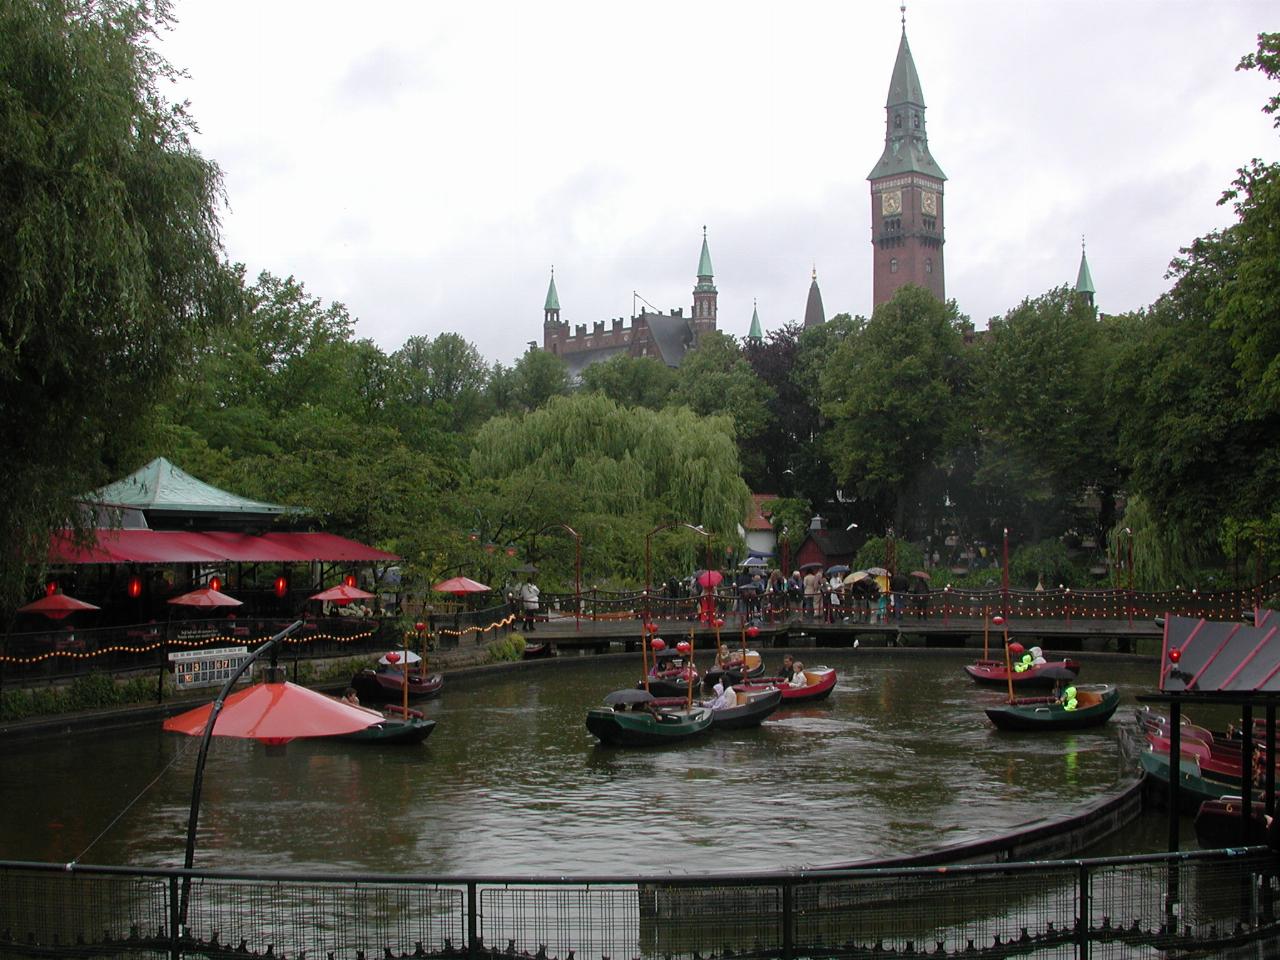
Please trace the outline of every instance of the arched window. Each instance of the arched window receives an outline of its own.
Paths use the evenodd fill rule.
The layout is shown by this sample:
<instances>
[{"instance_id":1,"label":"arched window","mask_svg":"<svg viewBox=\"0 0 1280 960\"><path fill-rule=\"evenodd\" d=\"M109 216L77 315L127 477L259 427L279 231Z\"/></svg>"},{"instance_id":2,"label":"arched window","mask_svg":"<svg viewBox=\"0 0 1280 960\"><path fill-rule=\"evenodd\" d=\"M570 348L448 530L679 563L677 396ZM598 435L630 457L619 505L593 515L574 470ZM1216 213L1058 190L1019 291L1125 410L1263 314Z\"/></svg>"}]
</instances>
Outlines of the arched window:
<instances>
[{"instance_id":1,"label":"arched window","mask_svg":"<svg viewBox=\"0 0 1280 960\"><path fill-rule=\"evenodd\" d=\"M933 271L933 263L931 258L926 258L924 266L926 274L931 274Z\"/></svg>"},{"instance_id":2,"label":"arched window","mask_svg":"<svg viewBox=\"0 0 1280 960\"><path fill-rule=\"evenodd\" d=\"M920 129L920 117L918 113L913 114L913 125L915 129Z\"/></svg>"},{"instance_id":3,"label":"arched window","mask_svg":"<svg viewBox=\"0 0 1280 960\"><path fill-rule=\"evenodd\" d=\"M894 119L894 125L895 129L900 129L902 126L902 118L901 114L895 114Z\"/></svg>"},{"instance_id":4,"label":"arched window","mask_svg":"<svg viewBox=\"0 0 1280 960\"><path fill-rule=\"evenodd\" d=\"M898 271L898 259L895 257L890 259L890 272L896 274Z\"/></svg>"}]
</instances>

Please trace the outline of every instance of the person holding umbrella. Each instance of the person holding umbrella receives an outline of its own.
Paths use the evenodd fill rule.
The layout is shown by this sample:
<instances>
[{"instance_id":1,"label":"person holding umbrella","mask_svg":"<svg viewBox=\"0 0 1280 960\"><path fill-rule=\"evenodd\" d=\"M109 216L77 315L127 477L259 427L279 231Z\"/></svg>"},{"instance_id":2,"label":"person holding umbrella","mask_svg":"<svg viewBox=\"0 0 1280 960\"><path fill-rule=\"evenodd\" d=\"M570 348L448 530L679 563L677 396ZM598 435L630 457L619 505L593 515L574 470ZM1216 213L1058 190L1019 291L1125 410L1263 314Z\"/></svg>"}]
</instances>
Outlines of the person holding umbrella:
<instances>
[{"instance_id":1,"label":"person holding umbrella","mask_svg":"<svg viewBox=\"0 0 1280 960\"><path fill-rule=\"evenodd\" d=\"M539 608L539 599L540 591L530 575L520 589L520 596L523 609L523 621L525 630L532 633L536 630L536 619Z\"/></svg>"}]
</instances>

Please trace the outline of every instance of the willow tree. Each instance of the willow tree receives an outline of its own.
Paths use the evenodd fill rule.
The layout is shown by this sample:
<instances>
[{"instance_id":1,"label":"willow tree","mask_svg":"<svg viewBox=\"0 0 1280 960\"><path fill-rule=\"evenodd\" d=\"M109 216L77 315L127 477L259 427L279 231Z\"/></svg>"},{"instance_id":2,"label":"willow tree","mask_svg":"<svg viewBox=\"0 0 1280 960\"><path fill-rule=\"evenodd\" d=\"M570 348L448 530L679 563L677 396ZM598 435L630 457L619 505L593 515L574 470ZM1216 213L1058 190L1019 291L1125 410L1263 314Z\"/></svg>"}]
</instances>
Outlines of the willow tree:
<instances>
[{"instance_id":1,"label":"willow tree","mask_svg":"<svg viewBox=\"0 0 1280 960\"><path fill-rule=\"evenodd\" d=\"M115 461L188 348L190 332L219 314L219 297L225 281L218 236L219 170L195 152L188 138L193 125L183 108L166 102L160 88L173 72L148 44L169 19L166 1L9 0L0 6L0 370L0 457L4 464L0 518L0 598L12 604L21 592L25 569L45 556L49 532L72 517L74 497L133 464Z\"/></svg>"},{"instance_id":2,"label":"willow tree","mask_svg":"<svg viewBox=\"0 0 1280 960\"><path fill-rule=\"evenodd\" d=\"M496 418L480 428L471 457L472 472L479 483L501 484L512 499L528 505L528 514L511 523L507 532L518 540L547 523L566 522L584 533L584 542L608 538L622 555L599 559L616 573L637 573L645 534L654 526L671 520L704 526L722 546L738 539L737 528L749 508L749 492L741 478L732 419L722 416L700 416L684 407L659 411L621 406L597 392L552 398L545 406L524 415ZM554 499L535 495L538 490L555 490Z\"/></svg>"}]
</instances>

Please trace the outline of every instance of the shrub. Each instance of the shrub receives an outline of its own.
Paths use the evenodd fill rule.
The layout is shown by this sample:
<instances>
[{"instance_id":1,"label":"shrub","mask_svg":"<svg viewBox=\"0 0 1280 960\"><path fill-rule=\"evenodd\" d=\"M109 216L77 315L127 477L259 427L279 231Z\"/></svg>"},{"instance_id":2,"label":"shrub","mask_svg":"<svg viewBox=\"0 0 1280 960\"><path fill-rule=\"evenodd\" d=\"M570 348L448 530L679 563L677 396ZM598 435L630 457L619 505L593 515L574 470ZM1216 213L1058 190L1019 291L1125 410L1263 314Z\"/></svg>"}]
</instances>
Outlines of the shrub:
<instances>
[{"instance_id":1,"label":"shrub","mask_svg":"<svg viewBox=\"0 0 1280 960\"><path fill-rule=\"evenodd\" d=\"M512 632L504 638L499 638L489 643L486 653L486 662L491 663L516 661L522 659L526 642L522 633Z\"/></svg>"}]
</instances>

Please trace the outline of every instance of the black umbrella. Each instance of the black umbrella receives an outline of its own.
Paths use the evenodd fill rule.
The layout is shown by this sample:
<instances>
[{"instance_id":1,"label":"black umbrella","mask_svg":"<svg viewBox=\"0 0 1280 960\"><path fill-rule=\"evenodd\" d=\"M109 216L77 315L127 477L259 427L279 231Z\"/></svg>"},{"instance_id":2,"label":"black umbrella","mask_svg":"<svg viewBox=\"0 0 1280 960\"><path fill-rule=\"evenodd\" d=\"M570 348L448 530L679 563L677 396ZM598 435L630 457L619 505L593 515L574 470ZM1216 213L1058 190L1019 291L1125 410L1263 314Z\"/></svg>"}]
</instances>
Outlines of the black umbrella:
<instances>
[{"instance_id":1,"label":"black umbrella","mask_svg":"<svg viewBox=\"0 0 1280 960\"><path fill-rule=\"evenodd\" d=\"M516 567L511 572L523 574L534 574L538 573L538 568L534 565L530 563L526 563Z\"/></svg>"},{"instance_id":2,"label":"black umbrella","mask_svg":"<svg viewBox=\"0 0 1280 960\"><path fill-rule=\"evenodd\" d=\"M1055 681L1074 681L1077 675L1075 671L1063 666L1054 664L1055 665L1046 665L1038 669L1036 675L1039 677Z\"/></svg>"}]
</instances>

